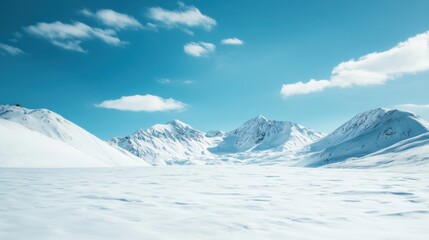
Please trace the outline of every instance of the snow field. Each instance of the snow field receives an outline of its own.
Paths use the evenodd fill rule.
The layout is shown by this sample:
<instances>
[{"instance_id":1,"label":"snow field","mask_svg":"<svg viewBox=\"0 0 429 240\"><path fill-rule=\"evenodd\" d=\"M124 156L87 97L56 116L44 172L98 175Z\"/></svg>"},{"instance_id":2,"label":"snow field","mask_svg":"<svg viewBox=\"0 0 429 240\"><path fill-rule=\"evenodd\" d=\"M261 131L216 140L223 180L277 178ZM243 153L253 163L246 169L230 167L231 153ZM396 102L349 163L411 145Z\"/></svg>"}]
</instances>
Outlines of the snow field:
<instances>
[{"instance_id":1,"label":"snow field","mask_svg":"<svg viewBox=\"0 0 429 240\"><path fill-rule=\"evenodd\" d=\"M429 234L429 175L427 169L408 171L379 170L317 169L270 166L169 166L161 167L78 169L0 169L0 239L213 239L408 239L426 239Z\"/></svg>"}]
</instances>

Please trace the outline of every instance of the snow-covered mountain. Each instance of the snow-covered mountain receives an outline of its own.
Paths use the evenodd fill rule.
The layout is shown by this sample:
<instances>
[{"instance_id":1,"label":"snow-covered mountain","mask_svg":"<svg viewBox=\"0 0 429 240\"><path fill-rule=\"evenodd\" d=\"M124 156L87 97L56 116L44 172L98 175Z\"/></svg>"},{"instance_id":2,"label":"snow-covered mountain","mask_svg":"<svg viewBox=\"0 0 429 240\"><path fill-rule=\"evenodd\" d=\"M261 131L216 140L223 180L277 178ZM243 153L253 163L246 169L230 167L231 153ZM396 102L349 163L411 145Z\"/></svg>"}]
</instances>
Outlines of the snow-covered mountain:
<instances>
[{"instance_id":1,"label":"snow-covered mountain","mask_svg":"<svg viewBox=\"0 0 429 240\"><path fill-rule=\"evenodd\" d=\"M213 156L207 149L217 141L218 136L211 136L207 137L205 133L199 131L194 129L190 126L178 120L174 120L164 124L157 124L146 130L138 130L130 136L113 138L110 142L122 148L154 165L162 165L167 163L172 164L186 164L188 160L193 160L197 158L213 158Z\"/></svg>"},{"instance_id":2,"label":"snow-covered mountain","mask_svg":"<svg viewBox=\"0 0 429 240\"><path fill-rule=\"evenodd\" d=\"M290 122L271 121L261 116L259 116L248 121L238 128L232 131L225 133L221 131L212 131L205 133L194 129L190 126L178 120L171 121L165 124L158 124L146 130L139 130L129 136L114 138L110 142L155 165L166 164L182 164L195 163L195 160L204 162L235 158L232 156L224 156L229 154L249 152L246 156L259 151L281 151L298 148L313 142L321 138L323 134L318 132Z\"/></svg>"},{"instance_id":3,"label":"snow-covered mountain","mask_svg":"<svg viewBox=\"0 0 429 240\"><path fill-rule=\"evenodd\" d=\"M298 163L297 166L310 166L315 167L345 160L352 157L361 157L378 151L404 140L420 135L429 131L429 123L412 113L403 111L378 108L365 112L359 114L327 136L309 147L310 154L303 156L303 160Z\"/></svg>"},{"instance_id":4,"label":"snow-covered mountain","mask_svg":"<svg viewBox=\"0 0 429 240\"><path fill-rule=\"evenodd\" d=\"M8 156L7 160L3 157L0 161L19 162L20 156L11 155L12 152L25 152L35 160L41 162L47 160L42 164L44 167L53 166L57 167L62 165L51 158L44 158L46 154L51 154L59 149L55 149L45 144L57 142L51 146L62 145L68 145L67 150L63 150L64 154L58 154L58 161L63 161L63 159L68 159L73 160L73 158L64 156L67 152L73 152L73 156L79 153L86 156L74 161L79 161L90 158L99 163L91 165L108 167L117 166L140 166L147 165L144 161L123 150L110 145L106 142L101 140L73 123L65 119L61 116L47 109L38 109L34 110L12 105L0 105L0 115L5 133L0 136L2 143L10 141L11 149L2 148L2 156ZM41 134L50 139L38 141L34 140L34 146L28 146L32 143L27 139L39 139ZM10 129L18 129L21 138L16 138L10 130ZM29 150L35 146L40 146L40 149L45 149L45 151L38 151L33 153ZM17 124L29 130L25 131L16 125ZM71 165L77 167L80 165L72 162ZM77 151L70 151L71 148ZM34 163L32 167L37 167ZM41 155L35 154L40 152ZM25 137L28 133L29 137ZM8 122L17 123L12 124ZM88 166L84 164L81 166Z\"/></svg>"},{"instance_id":5,"label":"snow-covered mountain","mask_svg":"<svg viewBox=\"0 0 429 240\"><path fill-rule=\"evenodd\" d=\"M399 142L377 152L358 158L350 158L345 161L327 165L327 167L334 168L375 168L396 167L413 166L411 167L429 166L429 132L419 135Z\"/></svg>"},{"instance_id":6,"label":"snow-covered mountain","mask_svg":"<svg viewBox=\"0 0 429 240\"><path fill-rule=\"evenodd\" d=\"M426 163L429 158L429 123L414 114L397 110L376 109L359 114L327 136L321 133L290 122L269 120L262 116L251 119L239 127L229 132L216 131L201 132L178 120L174 120L164 124L157 124L146 130L139 130L129 136L113 138L108 144L52 111L44 109L34 110L12 105L0 105L0 167L97 167L130 166L177 164L249 164L268 165L275 164L312 167L326 166L331 167L372 167L391 166L401 164L415 164Z\"/></svg>"},{"instance_id":7,"label":"snow-covered mountain","mask_svg":"<svg viewBox=\"0 0 429 240\"><path fill-rule=\"evenodd\" d=\"M324 136L322 133L306 128L298 124L284 121L275 121L269 120L262 116L259 116L246 122L238 128L225 134L221 142L216 146L210 149L211 152L218 154L233 153L251 151L262 151L267 150L280 151L300 148L317 140Z\"/></svg>"},{"instance_id":8,"label":"snow-covered mountain","mask_svg":"<svg viewBox=\"0 0 429 240\"><path fill-rule=\"evenodd\" d=\"M51 167L65 168L70 167L109 167L109 165L104 162L94 158L61 141L53 139L36 131L31 130L18 123L5 120L0 118L0 167L17 167L28 168Z\"/></svg>"}]
</instances>

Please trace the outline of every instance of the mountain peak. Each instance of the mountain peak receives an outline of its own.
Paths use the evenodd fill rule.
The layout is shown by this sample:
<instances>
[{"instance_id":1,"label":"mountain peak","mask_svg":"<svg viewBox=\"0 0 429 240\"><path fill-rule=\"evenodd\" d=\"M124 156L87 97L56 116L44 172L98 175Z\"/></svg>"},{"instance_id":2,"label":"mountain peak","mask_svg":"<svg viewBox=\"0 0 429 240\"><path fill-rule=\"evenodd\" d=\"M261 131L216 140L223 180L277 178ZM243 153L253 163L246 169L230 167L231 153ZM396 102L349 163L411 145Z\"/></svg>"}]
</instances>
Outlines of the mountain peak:
<instances>
[{"instance_id":1,"label":"mountain peak","mask_svg":"<svg viewBox=\"0 0 429 240\"><path fill-rule=\"evenodd\" d=\"M168 125L170 125L174 127L187 127L191 128L190 125L187 124L177 119L174 119L169 121L165 124Z\"/></svg>"},{"instance_id":2,"label":"mountain peak","mask_svg":"<svg viewBox=\"0 0 429 240\"><path fill-rule=\"evenodd\" d=\"M259 115L255 117L250 120L255 120L262 121L260 120L265 121L269 121L267 118L262 115Z\"/></svg>"},{"instance_id":3,"label":"mountain peak","mask_svg":"<svg viewBox=\"0 0 429 240\"><path fill-rule=\"evenodd\" d=\"M271 121L269 120L263 116L261 115L259 115L257 116L253 118L252 118L244 123L243 126L253 125L257 124L258 125L268 123Z\"/></svg>"},{"instance_id":4,"label":"mountain peak","mask_svg":"<svg viewBox=\"0 0 429 240\"><path fill-rule=\"evenodd\" d=\"M366 116L381 115L382 115L390 111L393 111L391 110L386 108L382 108L380 107L378 108L373 109L366 111L362 112L356 115L356 117L364 115Z\"/></svg>"},{"instance_id":5,"label":"mountain peak","mask_svg":"<svg viewBox=\"0 0 429 240\"><path fill-rule=\"evenodd\" d=\"M156 124L145 130L140 129L133 134L123 137L119 137L111 139L111 143L126 150L150 163L154 165L163 164L167 164L167 162L175 160L181 160L203 156L206 157L210 155L210 153L207 149L211 144L212 140L210 141L205 137L204 133L194 129L189 125L179 120L172 120L164 124Z\"/></svg>"},{"instance_id":6,"label":"mountain peak","mask_svg":"<svg viewBox=\"0 0 429 240\"><path fill-rule=\"evenodd\" d=\"M249 120L239 127L225 134L223 141L215 148L211 149L212 152L220 154L250 151L276 150L280 151L297 148L311 143L323 136L323 134L290 122L284 121L273 121L269 120L263 116L261 115Z\"/></svg>"},{"instance_id":7,"label":"mountain peak","mask_svg":"<svg viewBox=\"0 0 429 240\"><path fill-rule=\"evenodd\" d=\"M307 166L317 166L336 161L340 161L352 156L357 157L364 156L382 149L396 143L421 134L429 132L429 123L410 112L380 108L375 109L360 113L321 140L311 145L310 149L314 152L322 151L312 160L308 160Z\"/></svg>"},{"instance_id":8,"label":"mountain peak","mask_svg":"<svg viewBox=\"0 0 429 240\"><path fill-rule=\"evenodd\" d=\"M210 138L219 137L223 137L225 133L219 130L210 130L212 131L208 131L205 135L205 136Z\"/></svg>"},{"instance_id":9,"label":"mountain peak","mask_svg":"<svg viewBox=\"0 0 429 240\"><path fill-rule=\"evenodd\" d=\"M371 110L363 112L358 114L350 120L345 124L339 128L343 130L346 128L354 128L358 126L365 129L378 122L386 118L389 119L393 118L398 119L405 119L410 117L415 119L419 119L419 120L423 125L427 125L425 121L413 113L411 112L394 109L382 108L376 108Z\"/></svg>"}]
</instances>

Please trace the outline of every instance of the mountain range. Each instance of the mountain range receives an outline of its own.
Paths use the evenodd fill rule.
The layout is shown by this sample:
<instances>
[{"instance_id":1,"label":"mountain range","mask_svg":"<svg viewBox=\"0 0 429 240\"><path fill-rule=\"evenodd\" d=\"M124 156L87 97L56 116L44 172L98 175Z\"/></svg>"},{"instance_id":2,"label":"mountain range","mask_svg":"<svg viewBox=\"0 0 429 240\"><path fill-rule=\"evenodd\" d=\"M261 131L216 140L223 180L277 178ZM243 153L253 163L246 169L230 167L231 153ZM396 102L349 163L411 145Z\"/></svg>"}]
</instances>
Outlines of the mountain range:
<instances>
[{"instance_id":1,"label":"mountain range","mask_svg":"<svg viewBox=\"0 0 429 240\"><path fill-rule=\"evenodd\" d=\"M428 163L429 157L429 123L410 112L379 108L358 114L328 135L292 122L268 120L261 115L249 120L234 130L226 132L216 130L205 133L197 130L179 120L173 120L164 124L157 124L145 130L141 129L127 136L114 138L106 142L98 138L52 111L45 109L34 110L14 105L0 105L0 167L106 167L129 166L203 164L277 164L304 167L333 167L366 168L395 166L408 164L419 165Z\"/></svg>"}]
</instances>

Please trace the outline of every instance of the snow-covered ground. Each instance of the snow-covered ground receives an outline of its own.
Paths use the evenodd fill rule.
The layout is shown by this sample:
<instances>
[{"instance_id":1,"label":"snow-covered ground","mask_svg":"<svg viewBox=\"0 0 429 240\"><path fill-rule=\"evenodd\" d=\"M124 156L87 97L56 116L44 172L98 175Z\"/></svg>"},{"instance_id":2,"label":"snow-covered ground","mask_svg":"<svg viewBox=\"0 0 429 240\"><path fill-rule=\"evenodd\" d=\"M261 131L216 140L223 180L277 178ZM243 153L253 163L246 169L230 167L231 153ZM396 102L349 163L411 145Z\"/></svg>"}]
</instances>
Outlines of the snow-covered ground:
<instances>
[{"instance_id":1,"label":"snow-covered ground","mask_svg":"<svg viewBox=\"0 0 429 240\"><path fill-rule=\"evenodd\" d=\"M426 239L429 234L429 172L427 168L401 168L363 170L353 169L294 168L279 166L167 166L161 167L79 169L0 169L0 239L176 239L367 239Z\"/></svg>"}]
</instances>

